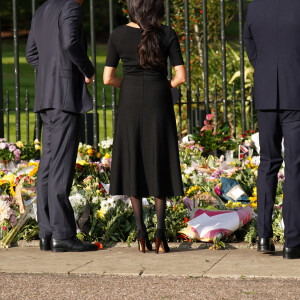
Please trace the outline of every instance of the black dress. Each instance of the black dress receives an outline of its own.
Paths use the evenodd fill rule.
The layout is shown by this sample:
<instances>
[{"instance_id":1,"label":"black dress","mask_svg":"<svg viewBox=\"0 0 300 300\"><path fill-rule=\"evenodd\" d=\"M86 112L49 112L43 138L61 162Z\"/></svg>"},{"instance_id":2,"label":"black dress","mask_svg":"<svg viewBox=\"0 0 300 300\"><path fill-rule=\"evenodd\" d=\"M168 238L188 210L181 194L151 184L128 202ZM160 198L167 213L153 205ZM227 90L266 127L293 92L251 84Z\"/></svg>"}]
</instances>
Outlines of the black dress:
<instances>
[{"instance_id":1,"label":"black dress","mask_svg":"<svg viewBox=\"0 0 300 300\"><path fill-rule=\"evenodd\" d=\"M170 87L167 77L167 60L168 56L173 66L184 65L177 36L173 28L162 26L160 32L160 46L165 58L165 65L149 69L143 69L139 63L138 48L141 38L141 29L123 25L114 30L109 38L106 66L117 67L121 58L123 65L123 81L121 87L114 138L110 190L110 195L125 195L139 197L155 196L155 197L178 196L183 195L183 191L179 158L176 124Z\"/></svg>"}]
</instances>

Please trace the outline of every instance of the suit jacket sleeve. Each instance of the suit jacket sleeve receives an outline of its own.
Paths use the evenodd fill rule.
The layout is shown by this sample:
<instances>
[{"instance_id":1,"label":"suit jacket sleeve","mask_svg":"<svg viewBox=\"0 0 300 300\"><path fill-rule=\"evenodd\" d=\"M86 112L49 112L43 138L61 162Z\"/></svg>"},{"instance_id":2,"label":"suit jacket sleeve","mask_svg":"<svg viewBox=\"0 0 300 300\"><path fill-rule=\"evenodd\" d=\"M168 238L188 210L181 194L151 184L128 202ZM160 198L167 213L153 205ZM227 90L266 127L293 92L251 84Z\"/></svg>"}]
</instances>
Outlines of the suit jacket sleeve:
<instances>
[{"instance_id":1,"label":"suit jacket sleeve","mask_svg":"<svg viewBox=\"0 0 300 300\"><path fill-rule=\"evenodd\" d=\"M79 34L81 30L82 23L81 22L81 9L79 5L74 1L69 1L64 6L60 14L59 20L60 36L62 44L63 49L67 52L73 64L77 66L83 75L90 78L95 74L95 70L93 65L90 60L80 40Z\"/></svg>"},{"instance_id":2,"label":"suit jacket sleeve","mask_svg":"<svg viewBox=\"0 0 300 300\"><path fill-rule=\"evenodd\" d=\"M257 52L255 43L252 35L250 23L250 12L249 14L250 8L249 10L250 6L249 4L248 10L246 22L244 28L244 39L246 51L250 62L253 67L254 68L255 68L257 56Z\"/></svg>"},{"instance_id":3,"label":"suit jacket sleeve","mask_svg":"<svg viewBox=\"0 0 300 300\"><path fill-rule=\"evenodd\" d=\"M37 48L34 37L34 18L33 18L30 32L29 33L26 48L26 58L27 62L31 65L36 69L38 69L39 61L39 56Z\"/></svg>"}]
</instances>

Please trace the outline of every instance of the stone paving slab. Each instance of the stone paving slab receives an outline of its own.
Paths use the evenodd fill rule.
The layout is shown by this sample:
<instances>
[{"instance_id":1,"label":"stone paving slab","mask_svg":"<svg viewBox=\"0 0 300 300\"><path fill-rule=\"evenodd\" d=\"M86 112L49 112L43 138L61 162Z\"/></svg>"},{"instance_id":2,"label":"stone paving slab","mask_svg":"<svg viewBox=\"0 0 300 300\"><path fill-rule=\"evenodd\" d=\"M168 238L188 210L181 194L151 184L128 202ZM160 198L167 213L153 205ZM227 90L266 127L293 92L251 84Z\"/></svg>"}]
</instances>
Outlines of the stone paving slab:
<instances>
[{"instance_id":1,"label":"stone paving slab","mask_svg":"<svg viewBox=\"0 0 300 300\"><path fill-rule=\"evenodd\" d=\"M0 249L0 273L50 273L67 274L73 270L86 264L94 260L96 256L99 256L99 252L92 252L83 254L81 253L73 253L69 252L61 253L52 253L49 251L44 252L39 250L39 248L17 248Z\"/></svg>"},{"instance_id":2,"label":"stone paving slab","mask_svg":"<svg viewBox=\"0 0 300 300\"><path fill-rule=\"evenodd\" d=\"M210 269L204 276L215 278L227 277L236 278L252 277L275 278L279 278L283 279L290 278L300 279L300 259L287 260L282 258L282 251L276 251L274 255L258 253L254 250L241 249L237 250L232 250L221 260Z\"/></svg>"},{"instance_id":3,"label":"stone paving slab","mask_svg":"<svg viewBox=\"0 0 300 300\"><path fill-rule=\"evenodd\" d=\"M145 253L138 253L137 248L113 248L109 250L109 255L106 255L104 260L100 256L90 263L71 272L71 274L95 274L118 275L131 275L154 276L201 276L228 253L228 251L220 251L216 252L208 250L200 250L194 249L190 250L184 249L174 249L169 253L162 253L156 254L154 251Z\"/></svg>"}]
</instances>

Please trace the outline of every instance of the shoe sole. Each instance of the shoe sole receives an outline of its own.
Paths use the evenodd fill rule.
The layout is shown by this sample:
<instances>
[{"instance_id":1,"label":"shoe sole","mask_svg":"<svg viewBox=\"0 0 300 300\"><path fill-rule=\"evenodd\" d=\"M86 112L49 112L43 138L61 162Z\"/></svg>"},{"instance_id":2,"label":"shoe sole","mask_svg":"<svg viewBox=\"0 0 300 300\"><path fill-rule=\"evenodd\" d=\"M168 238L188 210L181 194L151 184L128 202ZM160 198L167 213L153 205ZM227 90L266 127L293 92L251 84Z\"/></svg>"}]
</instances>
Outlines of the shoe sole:
<instances>
[{"instance_id":1,"label":"shoe sole","mask_svg":"<svg viewBox=\"0 0 300 300\"><path fill-rule=\"evenodd\" d=\"M267 253L265 254L270 253L268 254L273 253L275 252L275 248L273 249L269 249L266 247L259 247L261 248L257 250L257 252L262 253Z\"/></svg>"},{"instance_id":2,"label":"shoe sole","mask_svg":"<svg viewBox=\"0 0 300 300\"><path fill-rule=\"evenodd\" d=\"M55 248L57 249L51 249L51 252L57 253L62 252L84 252L97 251L98 249L80 250L72 250L60 248Z\"/></svg>"},{"instance_id":3,"label":"shoe sole","mask_svg":"<svg viewBox=\"0 0 300 300\"><path fill-rule=\"evenodd\" d=\"M300 259L300 256L298 255L283 254L283 258L286 259Z\"/></svg>"}]
</instances>

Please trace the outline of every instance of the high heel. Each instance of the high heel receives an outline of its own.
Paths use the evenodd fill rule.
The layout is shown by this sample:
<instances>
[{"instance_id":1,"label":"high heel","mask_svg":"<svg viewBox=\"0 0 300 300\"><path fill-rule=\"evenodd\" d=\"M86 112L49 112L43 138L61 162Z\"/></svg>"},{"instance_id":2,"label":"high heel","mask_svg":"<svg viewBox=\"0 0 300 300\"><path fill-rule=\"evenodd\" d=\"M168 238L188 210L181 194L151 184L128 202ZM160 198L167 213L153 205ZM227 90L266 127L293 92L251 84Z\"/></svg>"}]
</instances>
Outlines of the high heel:
<instances>
[{"instance_id":1,"label":"high heel","mask_svg":"<svg viewBox=\"0 0 300 300\"><path fill-rule=\"evenodd\" d=\"M146 252L145 248L146 244L146 242L144 238L138 238L138 248L140 252L144 253Z\"/></svg>"},{"instance_id":2,"label":"high heel","mask_svg":"<svg viewBox=\"0 0 300 300\"><path fill-rule=\"evenodd\" d=\"M147 233L143 231L138 231L138 236L137 234L138 240L138 248L140 252L145 253L147 251L152 251L152 246L149 240Z\"/></svg>"},{"instance_id":3,"label":"high heel","mask_svg":"<svg viewBox=\"0 0 300 300\"><path fill-rule=\"evenodd\" d=\"M157 231L155 235L155 251L157 255L159 252L163 252L166 253L170 252L170 249L167 242L165 235L165 231L161 229L157 229ZM161 251L160 249L161 247Z\"/></svg>"}]
</instances>

